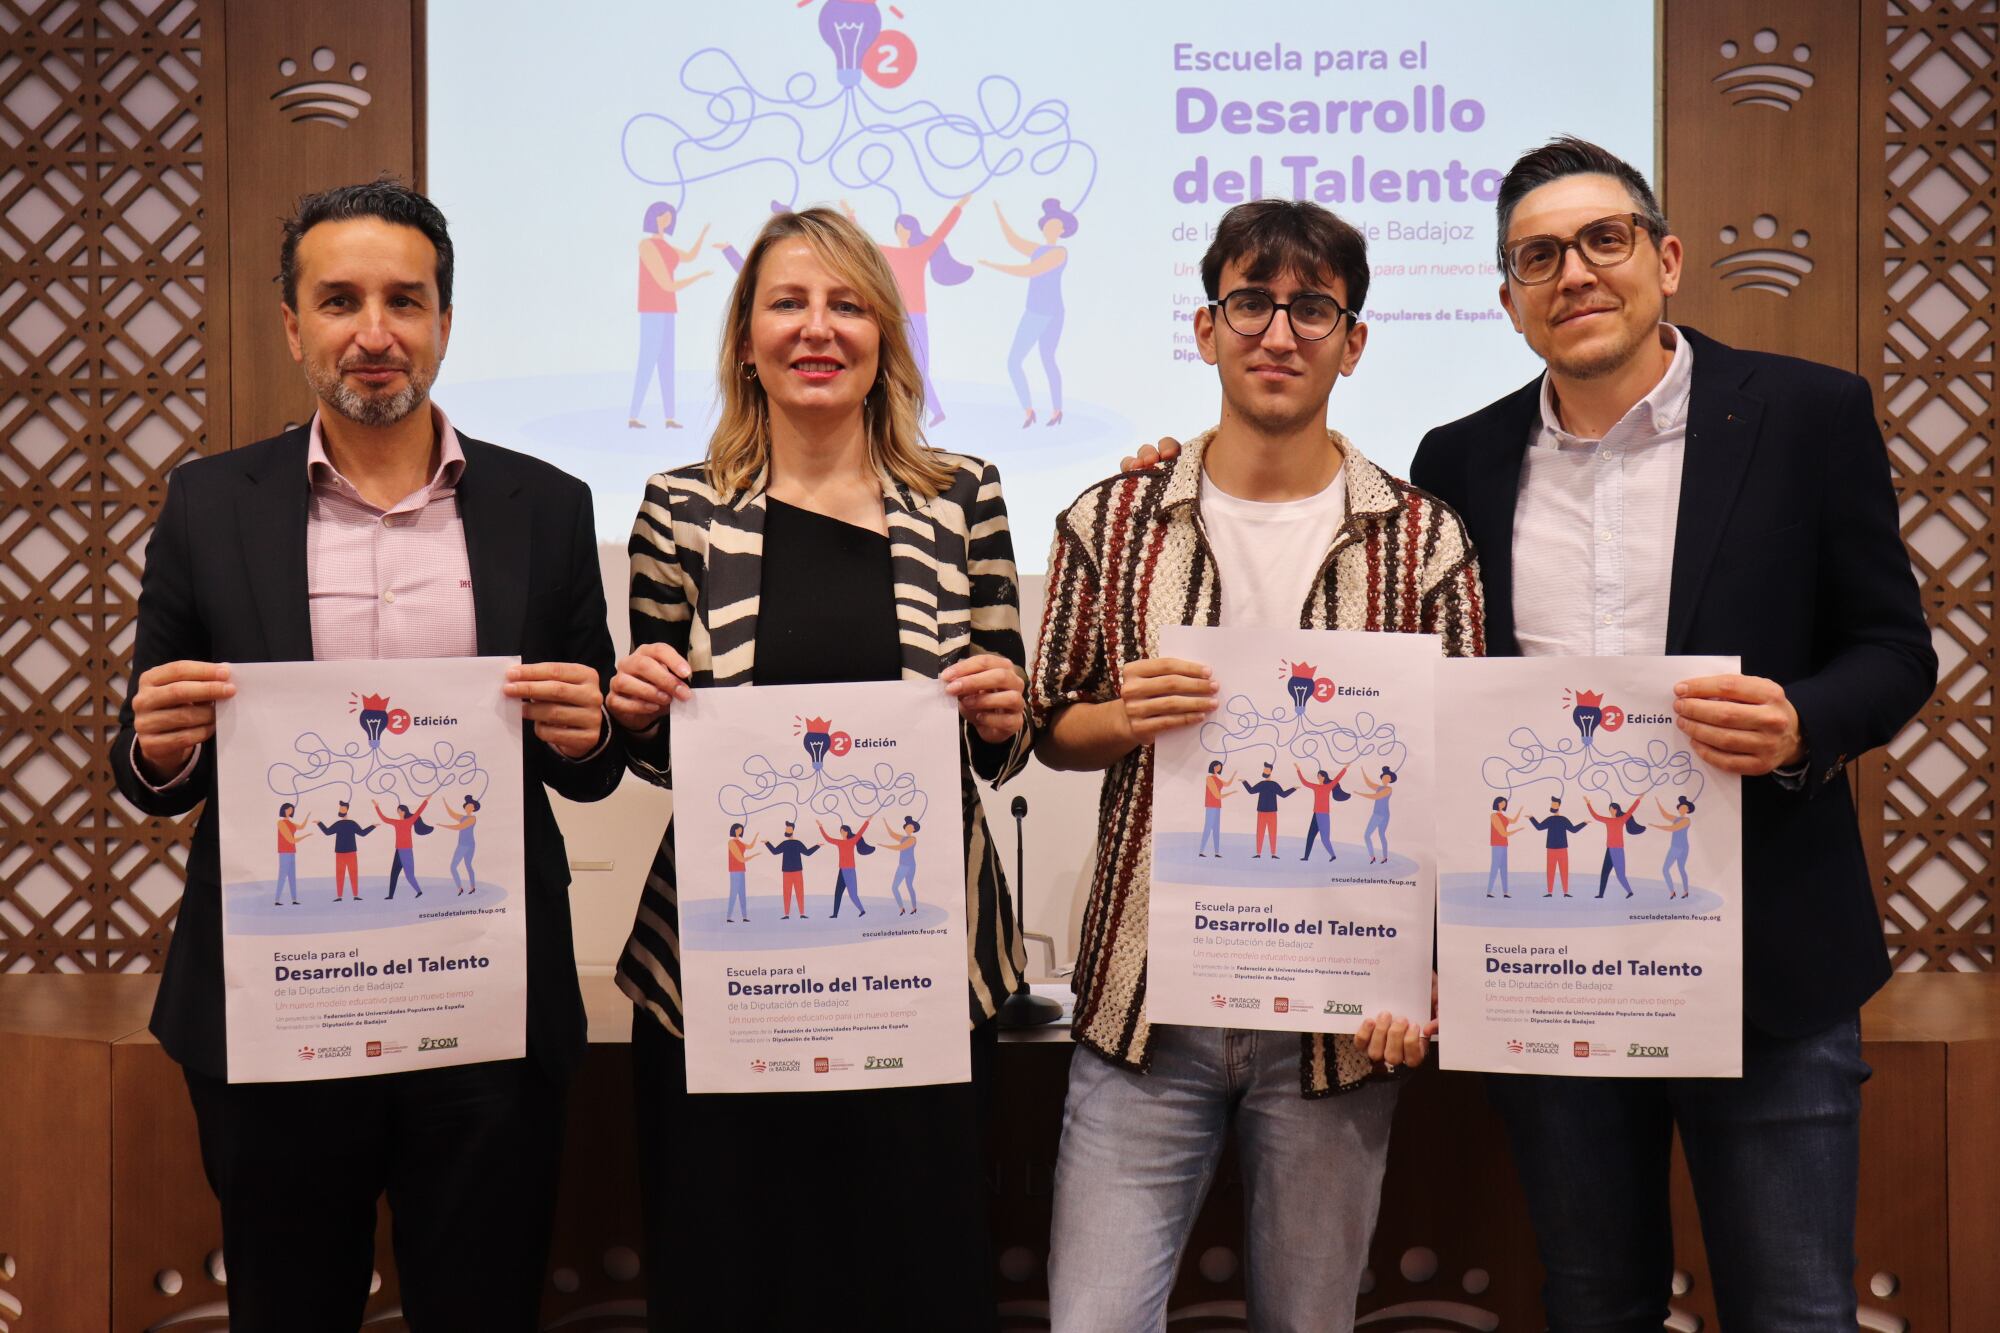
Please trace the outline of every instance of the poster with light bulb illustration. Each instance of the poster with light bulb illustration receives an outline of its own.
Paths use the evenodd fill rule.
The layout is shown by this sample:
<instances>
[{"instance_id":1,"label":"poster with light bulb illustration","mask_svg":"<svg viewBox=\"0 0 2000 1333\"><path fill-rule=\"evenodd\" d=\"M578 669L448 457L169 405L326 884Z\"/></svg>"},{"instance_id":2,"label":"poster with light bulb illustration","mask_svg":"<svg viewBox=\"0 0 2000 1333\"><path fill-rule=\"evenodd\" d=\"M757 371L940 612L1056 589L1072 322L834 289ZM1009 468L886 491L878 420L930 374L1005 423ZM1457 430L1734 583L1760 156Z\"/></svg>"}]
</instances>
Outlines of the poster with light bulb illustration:
<instances>
[{"instance_id":1,"label":"poster with light bulb illustration","mask_svg":"<svg viewBox=\"0 0 2000 1333\"><path fill-rule=\"evenodd\" d=\"M1706 766L1676 724L1674 685L1682 679L1737 672L1737 659L1724 656L1499 659L1444 662L1439 676L1438 949L1441 1061L1446 1068L1584 1076L1729 1076L1741 1073L1741 779Z\"/></svg>"},{"instance_id":2,"label":"poster with light bulb illustration","mask_svg":"<svg viewBox=\"0 0 2000 1333\"><path fill-rule=\"evenodd\" d=\"M1429 1017L1433 904L1432 680L1443 650L1437 635L1175 627L1160 635L1160 655L1204 664L1212 670L1220 705L1203 724L1169 732L1155 742L1147 1003L1152 1021L1195 1025L1347 1033L1384 1012L1421 1021Z\"/></svg>"},{"instance_id":3,"label":"poster with light bulb illustration","mask_svg":"<svg viewBox=\"0 0 2000 1333\"><path fill-rule=\"evenodd\" d=\"M525 1054L525 931L521 706L501 693L512 657L232 664L236 695L216 708L225 999L229 1076L232 1082L315 1080L515 1058Z\"/></svg>"},{"instance_id":4,"label":"poster with light bulb illustration","mask_svg":"<svg viewBox=\"0 0 2000 1333\"><path fill-rule=\"evenodd\" d=\"M670 718L678 914L660 933L678 932L689 1088L693 1092L788 1092L959 1082L968 1080L967 901L958 713L938 681L698 689Z\"/></svg>"}]
</instances>

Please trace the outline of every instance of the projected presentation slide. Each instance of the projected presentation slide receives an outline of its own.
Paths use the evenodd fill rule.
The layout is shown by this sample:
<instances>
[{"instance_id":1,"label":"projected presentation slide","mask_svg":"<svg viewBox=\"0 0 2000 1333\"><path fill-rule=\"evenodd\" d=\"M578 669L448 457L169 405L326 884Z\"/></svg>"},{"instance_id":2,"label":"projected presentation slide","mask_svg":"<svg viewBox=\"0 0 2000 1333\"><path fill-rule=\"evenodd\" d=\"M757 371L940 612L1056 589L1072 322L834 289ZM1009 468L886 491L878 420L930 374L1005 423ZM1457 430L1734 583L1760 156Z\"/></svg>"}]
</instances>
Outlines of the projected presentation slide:
<instances>
[{"instance_id":1,"label":"projected presentation slide","mask_svg":"<svg viewBox=\"0 0 2000 1333\"><path fill-rule=\"evenodd\" d=\"M543 4L433 0L428 11L428 186L451 220L458 249L456 323L437 398L464 430L547 458L591 483L604 537L625 537L649 473L702 458L713 423L720 321L745 250L773 209L846 207L890 257L926 368L929 440L1000 466L1023 570L1043 568L1054 514L1142 439L1199 432L1218 417L1217 374L1200 359L1191 321L1204 301L1199 259L1229 205L1264 195L1318 200L1362 228L1369 241L1368 346L1357 373L1335 387L1328 419L1378 462L1403 473L1422 434L1529 380L1540 368L1499 308L1493 200L1503 170L1522 151L1566 131L1599 141L1650 173L1653 154L1653 13L1650 4L1592 8L1588 60L1557 60L1550 40L1578 18L1574 7L1443 0L1420 6L1326 0L1252 7L1180 0L995 6L928 0L733 0L728 5L597 0L557 17Z\"/></svg>"}]
</instances>

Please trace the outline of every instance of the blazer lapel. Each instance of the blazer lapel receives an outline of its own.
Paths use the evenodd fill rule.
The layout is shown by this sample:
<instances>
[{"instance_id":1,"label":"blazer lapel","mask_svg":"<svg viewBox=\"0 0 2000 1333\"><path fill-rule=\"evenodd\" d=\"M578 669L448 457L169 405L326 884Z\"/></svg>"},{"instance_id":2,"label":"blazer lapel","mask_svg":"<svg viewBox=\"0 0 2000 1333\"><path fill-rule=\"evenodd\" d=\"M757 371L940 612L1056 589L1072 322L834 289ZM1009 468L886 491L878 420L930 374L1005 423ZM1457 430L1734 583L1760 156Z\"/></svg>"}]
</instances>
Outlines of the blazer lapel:
<instances>
[{"instance_id":1,"label":"blazer lapel","mask_svg":"<svg viewBox=\"0 0 2000 1333\"><path fill-rule=\"evenodd\" d=\"M264 636L266 661L311 661L313 657L306 544L310 483L306 468L306 430L302 428L278 451L273 468L247 476L251 491L237 511L243 564Z\"/></svg>"},{"instance_id":2,"label":"blazer lapel","mask_svg":"<svg viewBox=\"0 0 2000 1333\"><path fill-rule=\"evenodd\" d=\"M891 567L904 680L936 678L946 664L943 660L936 525L925 504L884 474L882 478L884 507L891 544Z\"/></svg>"},{"instance_id":3,"label":"blazer lapel","mask_svg":"<svg viewBox=\"0 0 2000 1333\"><path fill-rule=\"evenodd\" d=\"M524 653L523 637L531 562L531 511L519 477L511 472L499 451L462 435L459 440L467 462L455 489L473 583L477 652L482 656L512 656Z\"/></svg>"},{"instance_id":4,"label":"blazer lapel","mask_svg":"<svg viewBox=\"0 0 2000 1333\"><path fill-rule=\"evenodd\" d=\"M711 683L718 685L748 685L754 680L755 650L761 595L761 576L768 467L761 469L746 489L727 499L719 497L710 514L697 613L708 630L711 647ZM730 612L725 626L718 627L717 616L724 611ZM715 662L727 662L726 670L715 670Z\"/></svg>"},{"instance_id":5,"label":"blazer lapel","mask_svg":"<svg viewBox=\"0 0 2000 1333\"><path fill-rule=\"evenodd\" d=\"M1507 399L1500 414L1498 437L1475 449L1468 464L1468 483L1461 516L1471 534L1478 556L1486 608L1487 649L1493 655L1519 655L1512 605L1512 538L1524 456L1540 416L1540 377Z\"/></svg>"},{"instance_id":6,"label":"blazer lapel","mask_svg":"<svg viewBox=\"0 0 2000 1333\"><path fill-rule=\"evenodd\" d=\"M1685 652L1694 608L1698 605L1716 550L1745 477L1757 439L1763 403L1740 389L1745 370L1730 354L1730 348L1707 339L1697 339L1672 567L1668 623L1665 650L1669 656Z\"/></svg>"}]
</instances>

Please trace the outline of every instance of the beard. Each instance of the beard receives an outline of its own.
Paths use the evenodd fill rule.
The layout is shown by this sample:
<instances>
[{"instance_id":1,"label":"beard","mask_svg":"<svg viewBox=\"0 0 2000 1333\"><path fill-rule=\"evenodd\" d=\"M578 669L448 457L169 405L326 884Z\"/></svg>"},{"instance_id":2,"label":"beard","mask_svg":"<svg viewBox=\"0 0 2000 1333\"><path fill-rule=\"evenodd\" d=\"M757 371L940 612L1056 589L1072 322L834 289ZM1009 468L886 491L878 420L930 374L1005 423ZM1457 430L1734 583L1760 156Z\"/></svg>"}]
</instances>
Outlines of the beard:
<instances>
[{"instance_id":1,"label":"beard","mask_svg":"<svg viewBox=\"0 0 2000 1333\"><path fill-rule=\"evenodd\" d=\"M1621 328L1617 336L1608 342L1587 348L1567 352L1552 349L1544 358L1551 370L1573 380L1586 381L1612 374L1630 363L1649 338L1659 339L1658 326L1656 322L1637 329Z\"/></svg>"},{"instance_id":2,"label":"beard","mask_svg":"<svg viewBox=\"0 0 2000 1333\"><path fill-rule=\"evenodd\" d=\"M400 422L425 404L436 375L435 365L426 370L412 363L398 365L406 374L406 385L392 393L372 393L353 387L344 379L342 366L330 367L308 360L306 364L306 376L316 395L346 419L364 427L381 428ZM372 363L354 362L345 369L357 369Z\"/></svg>"}]
</instances>

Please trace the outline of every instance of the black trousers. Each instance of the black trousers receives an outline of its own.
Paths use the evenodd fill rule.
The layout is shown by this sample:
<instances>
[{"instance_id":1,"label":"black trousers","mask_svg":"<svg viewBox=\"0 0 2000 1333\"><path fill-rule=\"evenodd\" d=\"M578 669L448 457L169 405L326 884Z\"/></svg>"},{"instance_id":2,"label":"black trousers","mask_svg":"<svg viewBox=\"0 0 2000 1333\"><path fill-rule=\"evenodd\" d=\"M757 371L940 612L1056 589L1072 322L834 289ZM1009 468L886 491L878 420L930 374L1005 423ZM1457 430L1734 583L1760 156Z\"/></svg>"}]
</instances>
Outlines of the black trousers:
<instances>
[{"instance_id":1,"label":"black trousers","mask_svg":"<svg viewBox=\"0 0 2000 1333\"><path fill-rule=\"evenodd\" d=\"M356 1333L368 1298L378 1198L387 1191L393 1218L393 1246L406 1320L411 1330L534 1330L551 1234L563 1125L564 1089L533 1061L519 1060L313 1082L231 1084L184 1069L198 1123L204 1171L221 1205L230 1325L234 1333Z\"/></svg>"},{"instance_id":2,"label":"black trousers","mask_svg":"<svg viewBox=\"0 0 2000 1333\"><path fill-rule=\"evenodd\" d=\"M689 1095L683 1044L644 1010L637 1010L633 1040L649 1327L652 1333L798 1333L802 1330L865 1329L872 1333L987 1333L998 1328L989 1227L986 1141L995 1046L992 1023L971 1034L972 1083L929 1087L813 1093Z\"/></svg>"}]
</instances>

